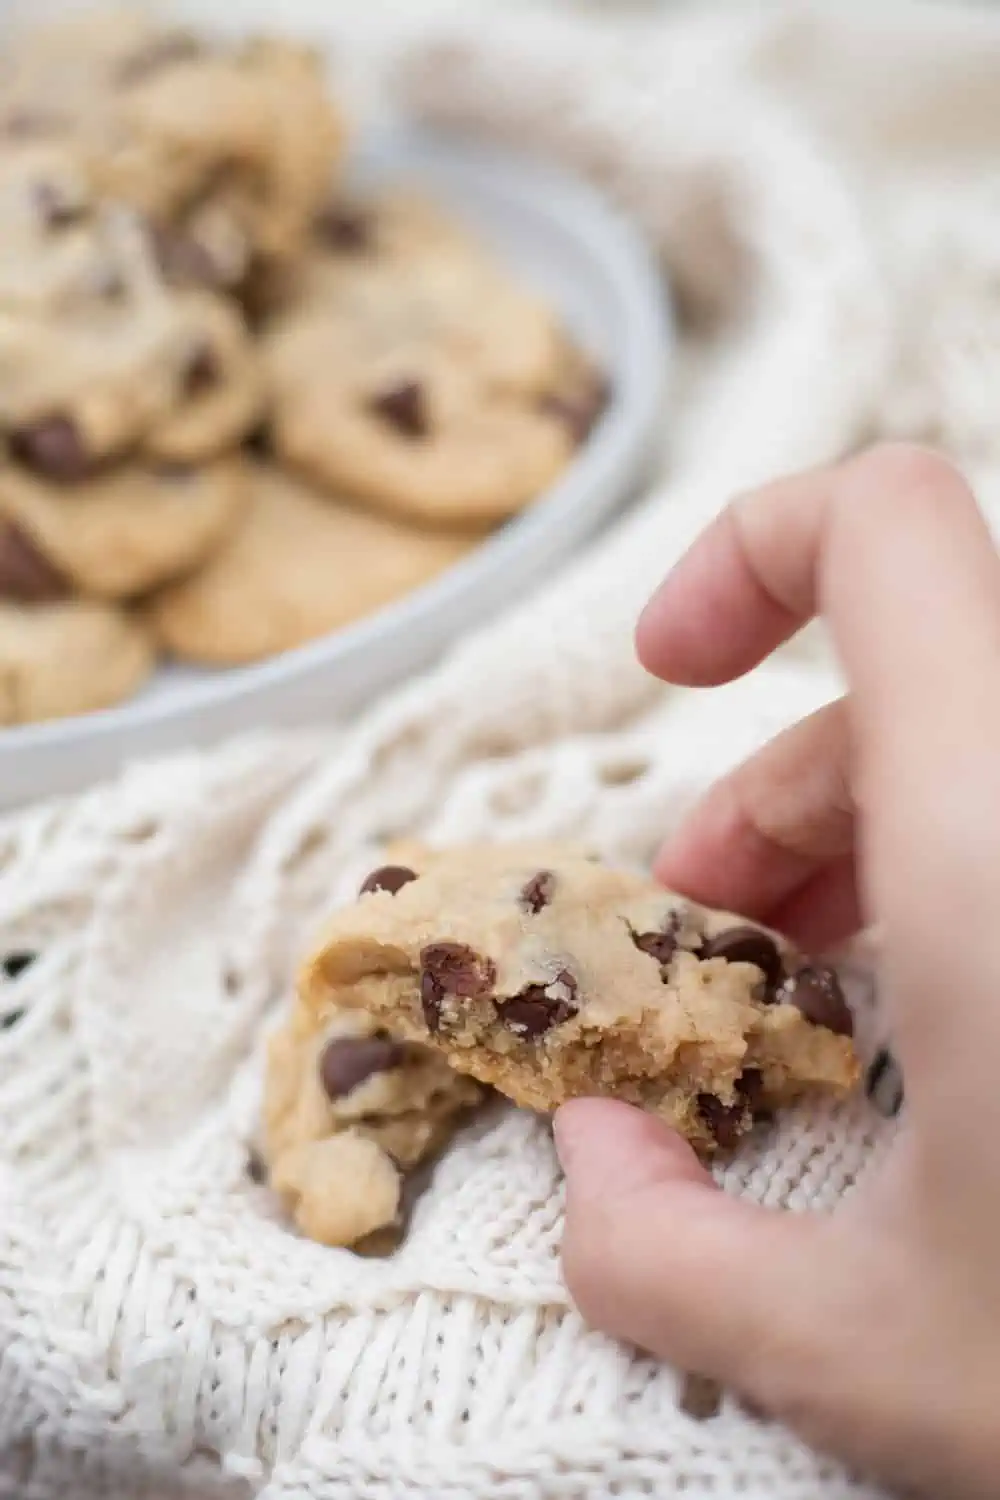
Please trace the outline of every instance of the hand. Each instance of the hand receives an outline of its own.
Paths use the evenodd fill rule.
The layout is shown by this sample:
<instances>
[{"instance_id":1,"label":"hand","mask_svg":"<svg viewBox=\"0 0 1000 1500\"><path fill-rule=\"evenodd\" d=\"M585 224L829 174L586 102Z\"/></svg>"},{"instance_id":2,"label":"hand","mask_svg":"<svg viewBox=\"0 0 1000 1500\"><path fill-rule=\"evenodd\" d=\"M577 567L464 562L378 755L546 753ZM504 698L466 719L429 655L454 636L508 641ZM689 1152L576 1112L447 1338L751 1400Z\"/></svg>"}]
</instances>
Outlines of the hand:
<instances>
[{"instance_id":1,"label":"hand","mask_svg":"<svg viewBox=\"0 0 1000 1500\"><path fill-rule=\"evenodd\" d=\"M877 920L883 944L881 979L907 1100L897 1141L887 1159L832 1216L782 1214L723 1196L685 1142L651 1117L612 1101L580 1100L563 1107L555 1124L568 1187L564 1266L570 1289L587 1321L731 1388L814 1443L883 1479L936 1497L1000 1494L1000 562L969 490L945 460L917 449L887 446L835 468L776 483L733 504L697 542L648 604L637 631L640 657L654 674L676 683L711 687L746 673L817 613L828 623L849 687L849 694L786 732L712 789L659 859L658 874L671 887L778 927L814 952Z\"/></svg>"}]
</instances>

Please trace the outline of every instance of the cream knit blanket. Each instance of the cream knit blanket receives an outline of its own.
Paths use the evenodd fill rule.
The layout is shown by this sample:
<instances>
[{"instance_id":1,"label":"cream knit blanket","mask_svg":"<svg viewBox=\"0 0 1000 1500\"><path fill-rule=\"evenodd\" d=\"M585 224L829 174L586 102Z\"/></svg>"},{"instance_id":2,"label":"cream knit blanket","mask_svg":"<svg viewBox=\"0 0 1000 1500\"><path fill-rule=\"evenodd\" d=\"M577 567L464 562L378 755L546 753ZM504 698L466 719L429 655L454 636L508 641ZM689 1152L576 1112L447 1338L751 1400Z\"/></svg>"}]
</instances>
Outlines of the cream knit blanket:
<instances>
[{"instance_id":1,"label":"cream knit blanket","mask_svg":"<svg viewBox=\"0 0 1000 1500\"><path fill-rule=\"evenodd\" d=\"M809 1500L873 1494L777 1428L755 1425L734 1409L699 1427L675 1410L675 1374L584 1328L569 1307L559 1272L560 1182L548 1130L532 1116L502 1109L444 1159L401 1253L376 1263L297 1240L243 1170L258 1103L261 1035L286 1000L294 959L321 912L377 861L379 841L406 832L441 839L577 833L611 855L646 858L698 789L770 733L837 689L815 633L731 691L681 696L651 683L632 660L631 623L650 586L734 490L788 468L826 460L878 434L906 435L946 446L970 469L985 506L1000 517L1000 17L969 9L779 5L669 11L658 20L581 21L468 0L454 10L423 0L285 3L281 22L326 37L363 95L387 68L416 112L562 157L609 187L654 237L699 323L690 336L659 475L638 509L545 590L457 647L437 670L321 740L261 739L134 770L114 785L0 825L0 951L38 949L39 962L0 993L0 1009L25 1011L0 1037L0 1495L30 1497L248 1496L293 1500L568 1500L671 1495ZM773 1204L827 1208L848 1188L882 1138L862 1104L787 1125L724 1171L727 1186Z\"/></svg>"}]
</instances>

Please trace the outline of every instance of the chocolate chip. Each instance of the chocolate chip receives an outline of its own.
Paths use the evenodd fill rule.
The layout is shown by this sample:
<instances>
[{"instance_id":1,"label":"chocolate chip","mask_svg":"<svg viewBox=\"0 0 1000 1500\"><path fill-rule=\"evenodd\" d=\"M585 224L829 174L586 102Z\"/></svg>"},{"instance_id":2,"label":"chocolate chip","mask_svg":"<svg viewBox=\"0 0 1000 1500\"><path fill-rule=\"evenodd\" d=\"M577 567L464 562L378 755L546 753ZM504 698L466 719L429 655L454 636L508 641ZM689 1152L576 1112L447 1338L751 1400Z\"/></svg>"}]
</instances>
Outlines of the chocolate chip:
<instances>
[{"instance_id":1,"label":"chocolate chip","mask_svg":"<svg viewBox=\"0 0 1000 1500\"><path fill-rule=\"evenodd\" d=\"M172 35L159 37L130 54L120 63L115 73L115 82L127 87L165 67L191 60L201 54L203 48L194 36L178 33Z\"/></svg>"},{"instance_id":2,"label":"chocolate chip","mask_svg":"<svg viewBox=\"0 0 1000 1500\"><path fill-rule=\"evenodd\" d=\"M0 960L0 970L5 978L12 980L16 979L32 965L36 962L38 955L35 951L21 950L15 950L4 955Z\"/></svg>"},{"instance_id":3,"label":"chocolate chip","mask_svg":"<svg viewBox=\"0 0 1000 1500\"><path fill-rule=\"evenodd\" d=\"M246 1176L253 1184L260 1185L266 1182L267 1174L265 1163L257 1151L251 1149L248 1154L245 1165Z\"/></svg>"},{"instance_id":4,"label":"chocolate chip","mask_svg":"<svg viewBox=\"0 0 1000 1500\"><path fill-rule=\"evenodd\" d=\"M496 970L492 961L479 955L468 945L450 942L442 942L425 947L421 954L421 966L448 993L468 998L475 998L489 993L496 977Z\"/></svg>"},{"instance_id":5,"label":"chocolate chip","mask_svg":"<svg viewBox=\"0 0 1000 1500\"><path fill-rule=\"evenodd\" d=\"M466 998L476 998L490 993L496 976L496 969L491 959L482 957L466 944L442 942L426 946L421 953L421 999L424 1016L429 1031L434 1032L440 1030L443 1003L447 994Z\"/></svg>"},{"instance_id":6,"label":"chocolate chip","mask_svg":"<svg viewBox=\"0 0 1000 1500\"><path fill-rule=\"evenodd\" d=\"M577 444L582 444L590 434L597 419L607 403L608 391L604 381L596 380L588 389L570 394L548 393L542 397L539 406L541 410L564 424Z\"/></svg>"},{"instance_id":7,"label":"chocolate chip","mask_svg":"<svg viewBox=\"0 0 1000 1500\"><path fill-rule=\"evenodd\" d=\"M374 244L374 225L370 214L359 208L337 203L330 205L320 213L315 222L315 231L328 247L339 252L353 254L372 249Z\"/></svg>"},{"instance_id":8,"label":"chocolate chip","mask_svg":"<svg viewBox=\"0 0 1000 1500\"><path fill-rule=\"evenodd\" d=\"M319 1067L321 1082L328 1097L332 1100L344 1097L373 1075L387 1071L400 1065L405 1055L402 1045L392 1040L375 1037L359 1038L335 1038L327 1044L321 1056Z\"/></svg>"},{"instance_id":9,"label":"chocolate chip","mask_svg":"<svg viewBox=\"0 0 1000 1500\"><path fill-rule=\"evenodd\" d=\"M662 931L642 934L631 933L633 942L638 949L654 958L662 966L669 965L678 946L676 917L670 916Z\"/></svg>"},{"instance_id":10,"label":"chocolate chip","mask_svg":"<svg viewBox=\"0 0 1000 1500\"><path fill-rule=\"evenodd\" d=\"M36 547L32 539L13 522L0 520L0 599L10 600L20 603L43 603L67 597L71 591L63 576Z\"/></svg>"},{"instance_id":11,"label":"chocolate chip","mask_svg":"<svg viewBox=\"0 0 1000 1500\"><path fill-rule=\"evenodd\" d=\"M853 1035L853 1018L834 970L824 967L805 966L786 980L777 992L777 1002L793 1005L810 1021L840 1035L849 1036Z\"/></svg>"},{"instance_id":12,"label":"chocolate chip","mask_svg":"<svg viewBox=\"0 0 1000 1500\"><path fill-rule=\"evenodd\" d=\"M876 1053L866 1073L864 1087L867 1096L876 1109L885 1117L890 1118L899 1113L904 1101L904 1089L902 1075L898 1064L889 1050L883 1047Z\"/></svg>"},{"instance_id":13,"label":"chocolate chip","mask_svg":"<svg viewBox=\"0 0 1000 1500\"><path fill-rule=\"evenodd\" d=\"M696 1097L697 1106L703 1120L717 1144L724 1149L732 1149L738 1144L744 1127L747 1122L747 1108L743 1100L739 1099L731 1105L727 1105L715 1095L710 1093L699 1093Z\"/></svg>"},{"instance_id":14,"label":"chocolate chip","mask_svg":"<svg viewBox=\"0 0 1000 1500\"><path fill-rule=\"evenodd\" d=\"M763 1076L759 1069L747 1068L737 1079L735 1085L738 1096L754 1114L756 1119L758 1108L762 1105L763 1097Z\"/></svg>"},{"instance_id":15,"label":"chocolate chip","mask_svg":"<svg viewBox=\"0 0 1000 1500\"><path fill-rule=\"evenodd\" d=\"M220 368L215 352L210 345L204 343L199 345L192 351L185 368L183 380L185 393L190 396L200 395L217 384L221 374Z\"/></svg>"},{"instance_id":16,"label":"chocolate chip","mask_svg":"<svg viewBox=\"0 0 1000 1500\"><path fill-rule=\"evenodd\" d=\"M752 963L762 970L769 988L778 983L782 977L783 972L781 955L776 943L769 935L750 925L740 925L723 931L705 939L699 952L699 957L703 959L722 958L730 962Z\"/></svg>"},{"instance_id":17,"label":"chocolate chip","mask_svg":"<svg viewBox=\"0 0 1000 1500\"><path fill-rule=\"evenodd\" d=\"M414 439L426 436L429 426L423 387L416 380L403 380L376 394L370 402L372 409L403 435Z\"/></svg>"},{"instance_id":18,"label":"chocolate chip","mask_svg":"<svg viewBox=\"0 0 1000 1500\"><path fill-rule=\"evenodd\" d=\"M688 1416L697 1421L709 1420L718 1415L721 1409L723 1393L720 1384L716 1381L707 1377L687 1372L682 1378L682 1385L678 1400L678 1408Z\"/></svg>"},{"instance_id":19,"label":"chocolate chip","mask_svg":"<svg viewBox=\"0 0 1000 1500\"><path fill-rule=\"evenodd\" d=\"M79 480L87 476L94 466L74 421L69 417L58 413L37 420L11 432L8 439L9 450L13 458L47 478L63 481Z\"/></svg>"},{"instance_id":20,"label":"chocolate chip","mask_svg":"<svg viewBox=\"0 0 1000 1500\"><path fill-rule=\"evenodd\" d=\"M52 183L43 181L36 184L33 190L33 200L39 215L46 227L52 229L63 228L79 222L85 216L86 210L85 206L77 197L69 196L58 186Z\"/></svg>"},{"instance_id":21,"label":"chocolate chip","mask_svg":"<svg viewBox=\"0 0 1000 1500\"><path fill-rule=\"evenodd\" d=\"M496 1000L496 1009L503 1026L523 1039L530 1040L538 1038L577 1014L579 1008L574 1000L578 984L570 972L563 969L550 984L528 986L512 998Z\"/></svg>"},{"instance_id":22,"label":"chocolate chip","mask_svg":"<svg viewBox=\"0 0 1000 1500\"><path fill-rule=\"evenodd\" d=\"M192 236L178 230L156 227L151 232L153 250L164 279L172 285L216 288L224 284L225 279L209 250Z\"/></svg>"},{"instance_id":23,"label":"chocolate chip","mask_svg":"<svg viewBox=\"0 0 1000 1500\"><path fill-rule=\"evenodd\" d=\"M527 912L537 915L540 911L550 904L555 886L555 876L551 871L543 870L534 875L524 886L520 895L520 903Z\"/></svg>"},{"instance_id":24,"label":"chocolate chip","mask_svg":"<svg viewBox=\"0 0 1000 1500\"><path fill-rule=\"evenodd\" d=\"M10 1030L15 1026L24 1018L26 1011L22 1008L0 1014L0 1031Z\"/></svg>"},{"instance_id":25,"label":"chocolate chip","mask_svg":"<svg viewBox=\"0 0 1000 1500\"><path fill-rule=\"evenodd\" d=\"M369 874L361 886L359 895L380 891L386 891L394 895L405 885L418 879L417 873L405 866L387 865L376 869Z\"/></svg>"},{"instance_id":26,"label":"chocolate chip","mask_svg":"<svg viewBox=\"0 0 1000 1500\"><path fill-rule=\"evenodd\" d=\"M258 458L271 458L273 453L273 447L271 431L269 426L266 422L262 422L247 434L242 445L246 451Z\"/></svg>"}]
</instances>

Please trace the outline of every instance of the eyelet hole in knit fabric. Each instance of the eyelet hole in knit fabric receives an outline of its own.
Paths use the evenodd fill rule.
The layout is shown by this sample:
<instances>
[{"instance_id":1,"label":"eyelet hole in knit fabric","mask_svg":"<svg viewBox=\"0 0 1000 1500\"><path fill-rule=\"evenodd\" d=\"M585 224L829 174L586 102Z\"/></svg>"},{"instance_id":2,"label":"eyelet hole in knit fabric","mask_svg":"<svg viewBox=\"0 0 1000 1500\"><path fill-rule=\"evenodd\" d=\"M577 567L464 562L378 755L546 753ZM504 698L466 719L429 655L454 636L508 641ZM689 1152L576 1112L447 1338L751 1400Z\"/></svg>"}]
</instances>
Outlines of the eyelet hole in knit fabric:
<instances>
[{"instance_id":1,"label":"eyelet hole in knit fabric","mask_svg":"<svg viewBox=\"0 0 1000 1500\"><path fill-rule=\"evenodd\" d=\"M613 788L631 785L643 779L652 768L648 759L638 757L631 759L624 757L598 765L596 773L600 784L607 788Z\"/></svg>"}]
</instances>

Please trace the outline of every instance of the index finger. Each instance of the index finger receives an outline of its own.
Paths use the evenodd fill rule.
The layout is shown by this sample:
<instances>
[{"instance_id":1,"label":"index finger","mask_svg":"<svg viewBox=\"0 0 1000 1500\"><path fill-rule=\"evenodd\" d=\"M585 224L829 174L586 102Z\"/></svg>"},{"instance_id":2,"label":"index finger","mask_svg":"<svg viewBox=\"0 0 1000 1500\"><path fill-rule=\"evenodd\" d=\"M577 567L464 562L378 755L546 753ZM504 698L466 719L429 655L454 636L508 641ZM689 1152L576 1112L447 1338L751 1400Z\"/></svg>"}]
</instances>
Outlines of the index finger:
<instances>
[{"instance_id":1,"label":"index finger","mask_svg":"<svg viewBox=\"0 0 1000 1500\"><path fill-rule=\"evenodd\" d=\"M653 671L674 681L709 685L743 674L817 613L824 615L848 680L854 799L862 811L862 850L869 896L890 929L930 932L956 920L967 942L977 928L992 939L1000 884L993 852L1000 823L1000 562L970 490L951 465L933 453L903 446L878 449L838 467L778 483L736 502L700 539L647 607L638 631L639 655Z\"/></svg>"}]
</instances>

